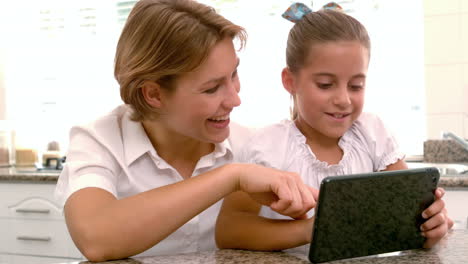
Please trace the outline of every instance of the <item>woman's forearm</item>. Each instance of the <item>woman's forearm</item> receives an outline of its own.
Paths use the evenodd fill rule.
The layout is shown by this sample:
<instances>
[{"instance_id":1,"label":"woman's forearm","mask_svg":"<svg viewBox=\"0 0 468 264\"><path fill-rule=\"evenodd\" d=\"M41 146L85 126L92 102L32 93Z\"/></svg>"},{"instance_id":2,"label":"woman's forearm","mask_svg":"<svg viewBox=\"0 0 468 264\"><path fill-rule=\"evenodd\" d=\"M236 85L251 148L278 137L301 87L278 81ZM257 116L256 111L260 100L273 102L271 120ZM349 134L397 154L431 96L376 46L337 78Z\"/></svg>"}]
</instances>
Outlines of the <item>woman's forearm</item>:
<instances>
[{"instance_id":1,"label":"woman's forearm","mask_svg":"<svg viewBox=\"0 0 468 264\"><path fill-rule=\"evenodd\" d=\"M140 194L119 200L115 199L111 194L101 189L93 188L82 189L70 197L65 207L65 215L70 232L76 245L89 260L98 261L125 258L139 253L153 246L165 238L191 219L207 208L238 188L238 165L226 165L196 177L173 184L154 189Z\"/></svg>"}]
</instances>

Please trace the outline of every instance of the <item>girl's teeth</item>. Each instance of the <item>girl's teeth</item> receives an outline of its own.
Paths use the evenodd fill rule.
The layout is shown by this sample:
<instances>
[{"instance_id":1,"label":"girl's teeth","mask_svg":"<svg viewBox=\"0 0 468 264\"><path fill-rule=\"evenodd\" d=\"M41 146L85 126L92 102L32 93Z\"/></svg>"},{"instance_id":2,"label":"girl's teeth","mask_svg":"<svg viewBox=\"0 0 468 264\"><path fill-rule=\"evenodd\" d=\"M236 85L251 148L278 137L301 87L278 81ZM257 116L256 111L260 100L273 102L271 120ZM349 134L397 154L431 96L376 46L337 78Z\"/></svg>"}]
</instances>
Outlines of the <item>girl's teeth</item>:
<instances>
[{"instance_id":1,"label":"girl's teeth","mask_svg":"<svg viewBox=\"0 0 468 264\"><path fill-rule=\"evenodd\" d=\"M230 117L228 116L224 116L222 117L212 118L209 120L218 121L223 121L228 119Z\"/></svg>"}]
</instances>

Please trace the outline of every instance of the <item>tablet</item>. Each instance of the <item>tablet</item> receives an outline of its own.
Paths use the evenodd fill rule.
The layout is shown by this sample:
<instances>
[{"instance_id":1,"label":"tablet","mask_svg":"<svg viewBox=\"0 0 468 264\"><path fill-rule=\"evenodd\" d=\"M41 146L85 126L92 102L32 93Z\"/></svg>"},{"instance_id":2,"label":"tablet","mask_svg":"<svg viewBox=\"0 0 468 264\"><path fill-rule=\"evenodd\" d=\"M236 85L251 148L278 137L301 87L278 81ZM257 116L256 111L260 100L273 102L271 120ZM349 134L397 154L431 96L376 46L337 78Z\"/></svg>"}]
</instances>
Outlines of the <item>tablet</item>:
<instances>
[{"instance_id":1,"label":"tablet","mask_svg":"<svg viewBox=\"0 0 468 264\"><path fill-rule=\"evenodd\" d=\"M421 215L422 211L433 203L435 190L439 180L439 172L437 168L419 168L403 170L327 177L321 183L309 253L309 260L316 263L340 259L358 257L411 249L421 248L425 240L421 235L420 226L424 221Z\"/></svg>"}]
</instances>

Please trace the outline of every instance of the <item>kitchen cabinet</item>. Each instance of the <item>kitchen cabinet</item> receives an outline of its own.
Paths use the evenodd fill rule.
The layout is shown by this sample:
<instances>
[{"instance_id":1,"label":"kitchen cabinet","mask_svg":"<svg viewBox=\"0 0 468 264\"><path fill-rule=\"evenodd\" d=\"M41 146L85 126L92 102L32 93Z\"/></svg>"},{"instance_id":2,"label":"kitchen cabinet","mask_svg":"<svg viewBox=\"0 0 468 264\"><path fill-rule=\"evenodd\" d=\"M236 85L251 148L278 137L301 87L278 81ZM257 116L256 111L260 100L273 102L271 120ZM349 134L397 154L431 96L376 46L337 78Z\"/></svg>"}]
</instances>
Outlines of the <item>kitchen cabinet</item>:
<instances>
[{"instance_id":1,"label":"kitchen cabinet","mask_svg":"<svg viewBox=\"0 0 468 264\"><path fill-rule=\"evenodd\" d=\"M33 256L11 255L6 255L0 254L0 264L11 264L15 263L20 264L25 264L29 263L33 264L42 264L61 263L66 263L72 261L76 261L75 259L65 258L39 257Z\"/></svg>"},{"instance_id":2,"label":"kitchen cabinet","mask_svg":"<svg viewBox=\"0 0 468 264\"><path fill-rule=\"evenodd\" d=\"M446 207L448 211L449 216L454 220L454 229L467 229L468 227L468 188L446 188L445 190L446 192L443 198Z\"/></svg>"},{"instance_id":3,"label":"kitchen cabinet","mask_svg":"<svg viewBox=\"0 0 468 264\"><path fill-rule=\"evenodd\" d=\"M12 264L19 263L23 264L32 263L37 264L70 261L75 261L83 259L82 255L75 246L70 237L63 217L62 210L55 202L53 198L53 193L56 185L52 183L33 183L11 182L0 182L0 235L0 263L5 263Z\"/></svg>"}]
</instances>

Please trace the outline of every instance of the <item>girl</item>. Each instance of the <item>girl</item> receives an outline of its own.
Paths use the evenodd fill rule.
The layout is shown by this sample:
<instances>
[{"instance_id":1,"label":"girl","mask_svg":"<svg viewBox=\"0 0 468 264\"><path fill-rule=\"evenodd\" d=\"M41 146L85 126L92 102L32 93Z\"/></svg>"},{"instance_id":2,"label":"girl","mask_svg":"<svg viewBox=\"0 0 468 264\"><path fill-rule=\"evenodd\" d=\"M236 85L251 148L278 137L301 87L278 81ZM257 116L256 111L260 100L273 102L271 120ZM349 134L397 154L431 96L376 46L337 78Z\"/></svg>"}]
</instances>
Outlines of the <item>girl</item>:
<instances>
[{"instance_id":1,"label":"girl","mask_svg":"<svg viewBox=\"0 0 468 264\"><path fill-rule=\"evenodd\" d=\"M399 151L396 141L379 118L370 114L362 113L366 78L370 55L370 41L366 29L355 19L339 11L339 6L333 3L327 5L323 10L312 12L306 6L296 3L291 6L283 16L296 23L289 33L286 54L287 66L282 73L283 86L291 95L294 101L292 121L285 121L265 128L257 132L248 142L240 157L243 162L259 164L269 167L298 173L308 185L318 189L322 179L327 176L377 171L407 169L403 154ZM293 214L283 217L271 210L263 208L244 193L235 193L225 200L217 221L216 239L219 248L239 248L259 250L277 250L291 248L310 243L310 234L314 220L312 211L307 215ZM425 246L430 247L447 233L447 229L454 223L447 218L442 199L443 189L436 190L436 201L422 213L427 220L421 227L422 235L428 238ZM299 219L295 221L288 217Z\"/></svg>"},{"instance_id":2,"label":"girl","mask_svg":"<svg viewBox=\"0 0 468 264\"><path fill-rule=\"evenodd\" d=\"M315 205L310 191L295 173L283 172L255 165L231 164L239 146L249 135L248 131L238 126L229 127L229 113L241 103L238 94L240 88L237 70L239 62L232 41L236 38L245 43L245 31L216 13L212 8L190 0L141 0L136 3L121 34L116 51L115 76L120 86L121 97L125 103L109 114L87 125L72 128L66 165L58 181L55 194L64 208L65 219L71 236L79 250L91 261L101 261L124 258L138 254L147 255L181 253L215 249L214 226L220 205L217 201L237 190L255 194L252 198L283 213L304 213Z\"/></svg>"}]
</instances>

